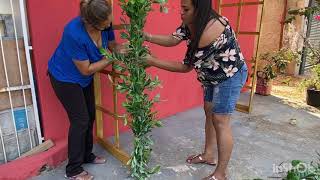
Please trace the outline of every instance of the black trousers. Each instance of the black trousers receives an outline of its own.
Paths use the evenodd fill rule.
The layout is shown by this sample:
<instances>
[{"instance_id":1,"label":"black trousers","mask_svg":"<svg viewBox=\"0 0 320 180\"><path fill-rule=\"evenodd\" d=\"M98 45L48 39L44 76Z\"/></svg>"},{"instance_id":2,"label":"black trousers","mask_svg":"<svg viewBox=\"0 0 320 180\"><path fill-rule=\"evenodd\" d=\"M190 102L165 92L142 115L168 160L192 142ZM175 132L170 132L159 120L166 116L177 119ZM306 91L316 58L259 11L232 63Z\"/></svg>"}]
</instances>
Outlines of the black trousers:
<instances>
[{"instance_id":1,"label":"black trousers","mask_svg":"<svg viewBox=\"0 0 320 180\"><path fill-rule=\"evenodd\" d=\"M51 83L56 95L62 104L68 115L69 121L70 123L68 137L68 156L69 160L66 169L66 175L69 177L79 174L83 171L82 164L91 162L95 159L95 155L92 153L93 143L93 127L95 116L95 106L94 95L93 82L88 86L84 88L77 84L71 83L62 82L57 80L49 74Z\"/></svg>"}]
</instances>

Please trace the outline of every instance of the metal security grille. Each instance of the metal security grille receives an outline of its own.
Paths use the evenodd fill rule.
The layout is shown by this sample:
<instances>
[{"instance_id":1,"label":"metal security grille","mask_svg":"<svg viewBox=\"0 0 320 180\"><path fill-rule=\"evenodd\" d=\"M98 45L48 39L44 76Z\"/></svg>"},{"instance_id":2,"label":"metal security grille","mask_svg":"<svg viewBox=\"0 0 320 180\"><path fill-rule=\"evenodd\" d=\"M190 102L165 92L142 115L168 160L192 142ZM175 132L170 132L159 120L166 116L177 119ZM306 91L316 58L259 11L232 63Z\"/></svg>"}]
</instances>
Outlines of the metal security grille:
<instances>
[{"instance_id":1,"label":"metal security grille","mask_svg":"<svg viewBox=\"0 0 320 180\"><path fill-rule=\"evenodd\" d=\"M305 37L305 41L302 53L301 63L299 71L299 74L304 74L306 69L307 69L313 66L316 61L314 61L314 59L308 57L308 52L307 43L310 43L310 45L315 46L320 46L320 22L316 21L314 17L316 15L312 15L307 17L307 29ZM317 4L314 0L310 0L309 3L308 7L316 6Z\"/></svg>"},{"instance_id":2,"label":"metal security grille","mask_svg":"<svg viewBox=\"0 0 320 180\"><path fill-rule=\"evenodd\" d=\"M311 25L311 30L309 39L311 43L311 44L315 45L319 45L320 43L320 21L315 20L315 18L312 18ZM318 3L314 2L313 6L317 6L317 4Z\"/></svg>"},{"instance_id":3,"label":"metal security grille","mask_svg":"<svg viewBox=\"0 0 320 180\"><path fill-rule=\"evenodd\" d=\"M25 153L42 142L42 138L38 113L37 103L34 83L30 55L30 51L32 48L29 44L25 7L25 0L1 0L0 3L0 164L13 160Z\"/></svg>"},{"instance_id":4,"label":"metal security grille","mask_svg":"<svg viewBox=\"0 0 320 180\"><path fill-rule=\"evenodd\" d=\"M311 21L310 28L310 33L309 40L312 46L316 47L320 47L320 21L315 20L314 16ZM306 67L310 67L310 66L314 65L314 62L310 61L312 60L307 60L306 63ZM316 6L317 4L318 3L314 2L313 6Z\"/></svg>"}]
</instances>

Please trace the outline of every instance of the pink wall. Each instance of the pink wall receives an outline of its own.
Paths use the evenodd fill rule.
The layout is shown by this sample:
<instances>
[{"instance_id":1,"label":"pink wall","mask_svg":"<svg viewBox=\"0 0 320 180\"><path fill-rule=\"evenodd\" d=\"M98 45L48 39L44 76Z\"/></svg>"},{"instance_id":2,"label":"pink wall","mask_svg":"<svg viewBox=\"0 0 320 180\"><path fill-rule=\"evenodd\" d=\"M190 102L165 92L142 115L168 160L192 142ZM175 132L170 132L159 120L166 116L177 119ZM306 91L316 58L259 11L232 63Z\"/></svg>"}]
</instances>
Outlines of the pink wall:
<instances>
[{"instance_id":1,"label":"pink wall","mask_svg":"<svg viewBox=\"0 0 320 180\"><path fill-rule=\"evenodd\" d=\"M40 0L27 0L27 6L29 21L30 35L32 39L33 53L34 73L36 77L38 87L38 91L43 131L46 140L50 138L56 140L67 136L67 116L63 109L61 104L58 101L51 87L49 79L46 74L48 61L58 44L62 34L64 25L75 16L78 14L78 0L50 0L46 1Z\"/></svg>"},{"instance_id":2,"label":"pink wall","mask_svg":"<svg viewBox=\"0 0 320 180\"><path fill-rule=\"evenodd\" d=\"M43 131L46 139L51 138L55 140L66 137L68 124L67 116L54 94L46 74L48 60L56 47L61 37L63 27L67 22L78 14L78 0L50 0L46 1L40 0L27 0L29 17L30 31L32 39L34 68L39 91L39 98ZM155 108L160 119L202 104L202 92L200 86L195 77L195 73L183 74L178 74L167 72L153 68L147 70L154 75L158 75L162 83L163 88L157 90L151 94L152 96L159 92L163 101L156 105ZM173 0L169 2L169 14L162 14L158 12L158 6L154 5L156 11L152 12L148 18L146 28L147 32L163 34L172 33L181 22L179 13L180 7L180 0ZM156 56L167 59L177 60L181 61L184 56L185 50L185 43L181 43L178 47L170 48L166 48L153 45L149 45ZM105 106L112 108L112 95L108 80L103 76L103 101ZM253 39L248 37L240 37L240 43L246 57L251 57L253 48ZM245 12L247 20L241 26L247 28L256 26L256 7ZM113 120L109 117L105 115L105 134L109 136L113 131ZM115 24L118 24L121 11L118 5L118 1L114 1L114 12ZM236 15L236 11L230 11L230 9L226 9L222 12L231 20L233 26ZM123 110L120 103L125 99L121 94L118 107ZM127 129L122 126L121 130Z\"/></svg>"},{"instance_id":3,"label":"pink wall","mask_svg":"<svg viewBox=\"0 0 320 180\"><path fill-rule=\"evenodd\" d=\"M66 158L66 140L68 121L66 114L55 96L46 73L48 60L59 42L64 26L67 22L78 14L78 0L27 0L29 19L30 34L32 39L33 53L34 72L37 82L42 124L45 138L54 140L56 144L54 148L38 155L14 161L1 166L0 171L0 179L26 179L37 174L42 166L46 164L53 166L57 165ZM163 118L202 104L202 92L199 84L196 80L194 72L187 74L175 74L152 68L147 70L154 75L158 75L162 83L163 88L151 93L152 96L160 92L163 101L154 107L159 113L159 118ZM160 34L172 33L180 23L179 16L179 0L169 0L169 14L161 14L156 11L150 14L146 27L146 31L153 33L162 33ZM185 50L185 45L183 42L180 46L173 48L164 48L151 45L152 52L158 57L176 60L182 60ZM241 30L253 30L256 26L257 7L254 6L244 10L243 22L241 25ZM252 55L254 39L252 37L240 36L240 44L246 58L250 59ZM103 101L105 106L112 107L112 95L108 81L103 77ZM233 25L235 25L236 9L223 9L223 15L227 16ZM105 129L105 135L112 135L113 130L113 122L111 118L106 116ZM116 25L119 21L119 17L121 12L115 0L115 5L114 10ZM121 102L125 99L121 94L118 107L121 108ZM238 2L238 0L224 0L227 2ZM121 130L127 130L122 125Z\"/></svg>"},{"instance_id":4,"label":"pink wall","mask_svg":"<svg viewBox=\"0 0 320 180\"><path fill-rule=\"evenodd\" d=\"M39 91L39 99L41 114L43 131L46 139L50 138L55 140L66 137L67 133L68 122L66 114L55 96L48 79L46 75L47 65L48 60L52 54L60 40L64 25L71 19L78 14L78 0L68 0L67 4L65 0L46 1L36 0L28 0L28 6L29 20L31 37L32 37L34 67ZM158 75L162 82L163 87L150 95L160 93L163 101L154 107L159 113L159 118L163 118L199 105L202 103L202 92L199 83L196 81L194 72L187 74L175 74L152 68L148 69L153 75ZM169 14L165 15L155 12L149 17L146 30L153 33L172 33L180 23L178 14L179 0L171 1L170 6L172 9ZM173 48L166 48L151 46L152 50L156 56L180 61L183 57L185 48L183 44L181 46ZM103 77L103 102L108 107L112 108L112 94L107 80ZM113 124L112 119L106 116L105 129L105 135L112 135ZM119 23L120 10L117 1L115 1L114 13L115 17L115 24ZM121 102L124 98L121 94L118 107L121 108ZM125 129L125 127L120 128Z\"/></svg>"}]
</instances>

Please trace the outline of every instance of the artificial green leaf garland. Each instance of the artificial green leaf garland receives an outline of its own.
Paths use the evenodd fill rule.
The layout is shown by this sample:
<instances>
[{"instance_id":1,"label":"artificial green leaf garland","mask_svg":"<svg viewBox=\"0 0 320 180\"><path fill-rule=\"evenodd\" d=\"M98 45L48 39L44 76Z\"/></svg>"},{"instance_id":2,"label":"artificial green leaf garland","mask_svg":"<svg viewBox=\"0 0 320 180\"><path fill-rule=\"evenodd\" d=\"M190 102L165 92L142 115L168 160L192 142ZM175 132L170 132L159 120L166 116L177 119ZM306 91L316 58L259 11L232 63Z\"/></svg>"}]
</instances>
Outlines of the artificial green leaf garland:
<instances>
[{"instance_id":1,"label":"artificial green leaf garland","mask_svg":"<svg viewBox=\"0 0 320 180\"><path fill-rule=\"evenodd\" d=\"M120 78L121 79L117 85L117 90L121 93L126 93L126 100L123 104L128 114L123 116L126 124L132 129L134 135L133 146L134 144L134 149L131 155L131 158L128 164L131 170L131 176L136 179L141 180L149 178L152 174L156 173L160 170L160 166L149 168L148 165L151 154L153 142L151 138L150 133L154 127L161 127L161 122L155 119L156 112L151 111L153 104L159 101L160 96L156 95L153 99L150 99L146 91L150 91L161 85L158 77L153 78L144 70L147 66L145 63L145 57L149 52L148 48L144 44L143 31L148 13L152 10L151 7L152 3L159 3L161 12L167 13L168 11L167 7L165 7L167 0L157 0L152 2L149 0L120 0L120 5L124 13L130 20L130 24L126 25L125 32L121 32L121 38L125 39L129 42L127 45L129 52L125 54L108 53L105 49L101 49L101 53L110 59L116 61L113 65L113 69L121 73L127 72L127 75L121 75ZM125 20L121 18L122 24L127 24ZM126 122L130 119L129 123Z\"/></svg>"}]
</instances>

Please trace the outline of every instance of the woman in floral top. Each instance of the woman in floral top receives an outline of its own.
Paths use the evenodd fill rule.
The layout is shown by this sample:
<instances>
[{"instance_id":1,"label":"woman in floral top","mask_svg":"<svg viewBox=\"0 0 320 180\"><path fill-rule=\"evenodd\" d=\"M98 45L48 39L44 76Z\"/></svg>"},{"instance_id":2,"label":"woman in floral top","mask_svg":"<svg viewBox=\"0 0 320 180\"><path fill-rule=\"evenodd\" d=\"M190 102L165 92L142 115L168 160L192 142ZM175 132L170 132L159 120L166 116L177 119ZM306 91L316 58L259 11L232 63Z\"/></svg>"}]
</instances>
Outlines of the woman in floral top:
<instances>
[{"instance_id":1,"label":"woman in floral top","mask_svg":"<svg viewBox=\"0 0 320 180\"><path fill-rule=\"evenodd\" d=\"M204 152L198 155L193 155L187 158L187 163L204 163L210 165L216 165L215 155L217 146L218 162L217 167L213 173L204 179L209 180L222 180L226 179L226 171L233 147L232 131L230 125L230 119L240 95L240 92L246 81L247 77L247 68L237 40L234 32L226 18L219 15L212 8L212 0L181 0L181 13L182 25L171 35L152 35L148 33L144 34L146 41L168 47L177 45L186 39L188 48L185 58L182 62L161 60L153 56L147 56L147 64L169 71L185 73L193 69L197 72L198 80L203 84L204 92L204 108L206 116L205 132L206 138Z\"/></svg>"}]
</instances>

